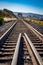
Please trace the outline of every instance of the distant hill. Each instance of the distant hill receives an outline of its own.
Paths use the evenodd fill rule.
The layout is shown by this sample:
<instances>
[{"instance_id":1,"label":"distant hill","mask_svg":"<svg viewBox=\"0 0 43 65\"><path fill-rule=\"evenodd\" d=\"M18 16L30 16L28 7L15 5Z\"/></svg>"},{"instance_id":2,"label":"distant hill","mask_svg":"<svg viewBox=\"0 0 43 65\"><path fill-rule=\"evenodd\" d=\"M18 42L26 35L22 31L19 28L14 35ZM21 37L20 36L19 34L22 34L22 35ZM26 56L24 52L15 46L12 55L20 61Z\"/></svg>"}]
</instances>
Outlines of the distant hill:
<instances>
[{"instance_id":1,"label":"distant hill","mask_svg":"<svg viewBox=\"0 0 43 65\"><path fill-rule=\"evenodd\" d=\"M27 17L40 20L43 20L43 15L32 13L25 13L19 12L21 13L22 13L23 18L24 17ZM16 14L17 16L18 12L14 12L15 16Z\"/></svg>"},{"instance_id":2,"label":"distant hill","mask_svg":"<svg viewBox=\"0 0 43 65\"><path fill-rule=\"evenodd\" d=\"M31 13L26 14L29 15L27 17L40 20L43 20L43 15Z\"/></svg>"},{"instance_id":3,"label":"distant hill","mask_svg":"<svg viewBox=\"0 0 43 65\"><path fill-rule=\"evenodd\" d=\"M27 17L40 20L43 20L43 15L32 13L22 13L23 15L23 17Z\"/></svg>"},{"instance_id":4,"label":"distant hill","mask_svg":"<svg viewBox=\"0 0 43 65\"><path fill-rule=\"evenodd\" d=\"M16 17L13 12L7 9L2 9L4 10L0 10L0 17Z\"/></svg>"}]
</instances>

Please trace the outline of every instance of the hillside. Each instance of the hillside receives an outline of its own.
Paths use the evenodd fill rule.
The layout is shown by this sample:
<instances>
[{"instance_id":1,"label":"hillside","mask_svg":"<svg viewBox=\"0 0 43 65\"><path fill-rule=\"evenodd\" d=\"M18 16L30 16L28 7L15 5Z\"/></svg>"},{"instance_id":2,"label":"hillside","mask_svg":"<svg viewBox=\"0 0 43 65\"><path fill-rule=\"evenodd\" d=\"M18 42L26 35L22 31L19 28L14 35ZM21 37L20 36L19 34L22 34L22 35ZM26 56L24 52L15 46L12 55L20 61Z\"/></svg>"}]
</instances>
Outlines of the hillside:
<instances>
[{"instance_id":1,"label":"hillside","mask_svg":"<svg viewBox=\"0 0 43 65\"><path fill-rule=\"evenodd\" d=\"M26 17L38 20L43 20L43 15L32 13L23 13L23 17Z\"/></svg>"},{"instance_id":2,"label":"hillside","mask_svg":"<svg viewBox=\"0 0 43 65\"><path fill-rule=\"evenodd\" d=\"M15 17L16 17L13 12L7 9L2 9L4 10L0 10L0 17L12 17L10 18Z\"/></svg>"},{"instance_id":3,"label":"hillside","mask_svg":"<svg viewBox=\"0 0 43 65\"><path fill-rule=\"evenodd\" d=\"M22 16L25 17L26 17L38 20L43 20L43 15L38 14L34 13L25 13L20 12L20 13L22 13ZM16 15L18 15L19 12L16 12L13 13Z\"/></svg>"}]
</instances>

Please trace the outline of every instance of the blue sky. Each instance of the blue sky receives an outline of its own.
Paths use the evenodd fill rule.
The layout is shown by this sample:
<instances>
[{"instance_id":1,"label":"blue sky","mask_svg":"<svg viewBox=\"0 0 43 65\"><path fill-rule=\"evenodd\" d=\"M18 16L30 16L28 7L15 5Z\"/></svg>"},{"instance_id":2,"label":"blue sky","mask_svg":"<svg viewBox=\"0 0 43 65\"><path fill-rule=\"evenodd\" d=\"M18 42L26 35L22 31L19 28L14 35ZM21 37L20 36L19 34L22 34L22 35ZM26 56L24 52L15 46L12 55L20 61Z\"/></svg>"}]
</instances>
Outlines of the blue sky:
<instances>
[{"instance_id":1,"label":"blue sky","mask_svg":"<svg viewBox=\"0 0 43 65\"><path fill-rule=\"evenodd\" d=\"M33 13L42 14L43 16L43 0L0 0L0 9L6 8L15 12L20 12Z\"/></svg>"}]
</instances>

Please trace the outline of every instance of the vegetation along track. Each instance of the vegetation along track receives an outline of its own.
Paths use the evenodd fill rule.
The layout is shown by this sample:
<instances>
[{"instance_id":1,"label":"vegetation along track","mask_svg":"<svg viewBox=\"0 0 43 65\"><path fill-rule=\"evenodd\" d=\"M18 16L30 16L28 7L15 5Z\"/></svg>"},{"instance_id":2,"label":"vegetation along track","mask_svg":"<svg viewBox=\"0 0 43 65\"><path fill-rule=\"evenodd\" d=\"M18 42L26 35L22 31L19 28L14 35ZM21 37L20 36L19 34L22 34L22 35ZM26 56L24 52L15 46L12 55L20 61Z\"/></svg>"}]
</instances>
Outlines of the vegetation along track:
<instances>
[{"instance_id":1,"label":"vegetation along track","mask_svg":"<svg viewBox=\"0 0 43 65\"><path fill-rule=\"evenodd\" d=\"M18 20L15 26L12 31L9 35L7 39L5 40L3 44L1 44L0 49L0 65L42 65L43 57L43 44L41 40L29 29L27 27L23 22L22 20ZM39 56L40 54L41 59L38 58L40 57L37 57L37 53L35 56L34 50L33 50L31 45L28 43L30 43L26 36L27 35L31 42L33 46L34 48L35 46L35 50L38 50L35 52L39 51L38 54ZM21 37L20 35L21 32ZM25 33L26 33L26 34L25 35ZM18 40L18 41L17 42L17 40ZM34 43L34 44L33 45L33 43ZM40 47L40 45L41 45L41 46ZM16 58L17 58L17 59L16 60ZM39 59L39 60L38 61L38 59ZM41 62L41 60L42 60L42 61Z\"/></svg>"}]
</instances>

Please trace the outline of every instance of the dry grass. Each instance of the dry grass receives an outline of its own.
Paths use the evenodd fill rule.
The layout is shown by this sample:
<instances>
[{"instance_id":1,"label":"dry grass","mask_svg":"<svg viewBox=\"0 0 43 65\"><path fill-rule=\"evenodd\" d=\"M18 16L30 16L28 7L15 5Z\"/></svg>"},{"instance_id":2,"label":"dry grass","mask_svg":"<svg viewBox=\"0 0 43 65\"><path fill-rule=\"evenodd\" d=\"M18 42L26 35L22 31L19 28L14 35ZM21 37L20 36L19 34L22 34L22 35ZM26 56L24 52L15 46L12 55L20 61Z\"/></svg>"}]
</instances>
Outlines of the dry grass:
<instances>
[{"instance_id":1,"label":"dry grass","mask_svg":"<svg viewBox=\"0 0 43 65\"><path fill-rule=\"evenodd\" d=\"M32 22L37 24L43 26L43 21L37 20L26 18L23 19L28 22Z\"/></svg>"},{"instance_id":2,"label":"dry grass","mask_svg":"<svg viewBox=\"0 0 43 65\"><path fill-rule=\"evenodd\" d=\"M3 18L5 22L10 22L12 20L17 20L17 18L10 18L7 17Z\"/></svg>"}]
</instances>

